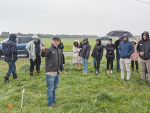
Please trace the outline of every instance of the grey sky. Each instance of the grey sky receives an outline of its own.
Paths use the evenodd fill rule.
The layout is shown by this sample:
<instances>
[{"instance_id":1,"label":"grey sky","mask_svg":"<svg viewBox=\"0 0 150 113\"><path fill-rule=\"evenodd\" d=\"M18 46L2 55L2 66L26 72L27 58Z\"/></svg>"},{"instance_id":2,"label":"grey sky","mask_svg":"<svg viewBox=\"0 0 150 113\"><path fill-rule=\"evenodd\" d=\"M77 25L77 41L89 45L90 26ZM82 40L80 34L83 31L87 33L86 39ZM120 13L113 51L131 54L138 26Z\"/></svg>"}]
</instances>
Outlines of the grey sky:
<instances>
[{"instance_id":1,"label":"grey sky","mask_svg":"<svg viewBox=\"0 0 150 113\"><path fill-rule=\"evenodd\" d=\"M150 4L141 3L135 0L0 0L0 31L8 31L12 33L22 32L23 33L34 33L57 34L77 34L100 35L98 36L106 35L109 31L114 30L128 30L134 35L140 34L144 31L150 31ZM143 1L149 2L149 0L145 0Z\"/></svg>"}]
</instances>

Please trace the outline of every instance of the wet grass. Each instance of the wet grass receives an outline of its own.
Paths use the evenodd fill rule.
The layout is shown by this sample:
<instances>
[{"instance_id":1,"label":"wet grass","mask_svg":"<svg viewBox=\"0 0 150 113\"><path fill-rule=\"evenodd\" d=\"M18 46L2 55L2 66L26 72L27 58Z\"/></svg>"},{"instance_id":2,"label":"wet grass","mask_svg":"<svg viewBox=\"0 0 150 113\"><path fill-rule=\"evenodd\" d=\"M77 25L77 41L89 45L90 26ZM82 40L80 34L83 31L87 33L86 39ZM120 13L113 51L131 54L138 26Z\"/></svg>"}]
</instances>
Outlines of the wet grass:
<instances>
[{"instance_id":1,"label":"wet grass","mask_svg":"<svg viewBox=\"0 0 150 113\"><path fill-rule=\"evenodd\" d=\"M60 74L60 81L59 86L57 90L56 97L57 101L60 101L60 103L57 103L58 108L54 109L47 107L46 88L46 82L44 72L44 59L42 59L41 72L39 75L35 72L32 78L29 75L29 60L21 60L16 62L18 76L18 80L14 80L11 74L9 84L4 84L4 77L7 71L8 67L5 62L0 62L0 104L1 102L0 109L0 113L8 113L8 104L10 104L14 107L11 109L12 113L20 113L21 109L20 110L21 98L21 89L25 88L23 108L23 113L102 113L100 112L109 113L139 113L143 112L147 113L150 112L149 105L150 107L150 89L148 86L148 81L142 82L144 83L139 84L140 78L140 73L132 72L131 76L131 80L127 82L120 79L120 74L115 69L112 74L106 74L106 60L105 55L101 62L100 71L99 75L95 75L95 71L94 71L92 58L90 56L89 65L89 71L87 75L82 75L82 72L75 72L75 66L72 62L72 57L66 57L66 64L64 65L67 75L63 74ZM116 63L114 60L114 69Z\"/></svg>"}]
</instances>

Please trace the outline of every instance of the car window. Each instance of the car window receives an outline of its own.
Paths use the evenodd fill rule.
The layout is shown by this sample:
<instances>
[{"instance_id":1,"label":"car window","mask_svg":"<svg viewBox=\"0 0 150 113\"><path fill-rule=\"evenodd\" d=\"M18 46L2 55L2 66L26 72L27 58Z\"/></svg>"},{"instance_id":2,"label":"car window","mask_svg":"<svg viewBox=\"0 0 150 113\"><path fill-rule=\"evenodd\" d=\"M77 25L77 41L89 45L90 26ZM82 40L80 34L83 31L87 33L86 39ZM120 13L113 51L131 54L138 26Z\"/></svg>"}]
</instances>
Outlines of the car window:
<instances>
[{"instance_id":1,"label":"car window","mask_svg":"<svg viewBox=\"0 0 150 113\"><path fill-rule=\"evenodd\" d=\"M27 43L33 39L29 38L19 38L18 41L18 43Z\"/></svg>"}]
</instances>

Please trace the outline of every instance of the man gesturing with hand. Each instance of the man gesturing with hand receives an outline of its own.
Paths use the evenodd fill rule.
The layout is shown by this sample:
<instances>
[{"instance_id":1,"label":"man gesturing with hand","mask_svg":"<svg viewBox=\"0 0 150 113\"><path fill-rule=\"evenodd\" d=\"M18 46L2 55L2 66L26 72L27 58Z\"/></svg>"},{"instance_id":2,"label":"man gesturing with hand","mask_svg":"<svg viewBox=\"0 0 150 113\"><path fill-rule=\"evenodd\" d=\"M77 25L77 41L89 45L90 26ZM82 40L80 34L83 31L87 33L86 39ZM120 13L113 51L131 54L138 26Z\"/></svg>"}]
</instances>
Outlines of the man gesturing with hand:
<instances>
[{"instance_id":1,"label":"man gesturing with hand","mask_svg":"<svg viewBox=\"0 0 150 113\"><path fill-rule=\"evenodd\" d=\"M64 71L63 62L63 55L62 51L58 48L59 42L60 41L59 37L55 36L54 38L53 36L52 44L51 46L47 48L48 47L43 46L41 53L41 56L44 57L45 57L45 72L47 87L47 102L48 106L55 108L58 107L53 104L54 103L58 102L55 99L55 93L59 83L59 70L63 73L68 74Z\"/></svg>"}]
</instances>

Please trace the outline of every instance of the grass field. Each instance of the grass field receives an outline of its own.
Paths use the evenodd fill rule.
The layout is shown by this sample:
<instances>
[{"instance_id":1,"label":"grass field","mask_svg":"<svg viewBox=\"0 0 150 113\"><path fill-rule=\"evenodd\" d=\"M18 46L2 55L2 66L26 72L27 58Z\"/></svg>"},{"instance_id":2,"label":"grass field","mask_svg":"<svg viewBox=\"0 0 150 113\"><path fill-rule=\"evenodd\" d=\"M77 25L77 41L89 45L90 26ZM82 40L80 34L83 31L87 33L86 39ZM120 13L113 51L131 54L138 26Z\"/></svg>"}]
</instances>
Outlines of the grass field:
<instances>
[{"instance_id":1,"label":"grass field","mask_svg":"<svg viewBox=\"0 0 150 113\"><path fill-rule=\"evenodd\" d=\"M67 75L63 74L60 74L60 82L56 94L56 99L61 102L56 104L59 108L54 109L47 107L46 90L46 82L44 74L44 59L42 59L41 71L41 75L37 75L34 71L34 77L31 78L29 75L29 60L21 60L16 62L18 76L18 80L14 80L11 74L9 84L4 84L4 77L7 71L8 67L5 62L0 62L0 113L8 113L8 104L10 104L14 107L11 109L12 113L20 113L21 109L20 110L21 96L21 89L25 88L23 108L23 113L103 113L145 113L150 113L150 89L148 86L148 80L139 85L140 77L140 73L132 72L131 76L131 80L127 82L120 79L120 74L115 69L112 74L106 74L106 60L105 55L101 62L100 71L99 75L95 75L95 71L94 71L92 58L90 56L89 65L89 71L87 75L82 75L82 72L75 72L75 66L72 62L72 57L66 57L66 64L64 65ZM116 61L114 61L114 69L116 66Z\"/></svg>"},{"instance_id":2,"label":"grass field","mask_svg":"<svg viewBox=\"0 0 150 113\"><path fill-rule=\"evenodd\" d=\"M64 45L64 49L63 50L64 52L68 52L72 51L73 47L73 44L74 40L77 40L75 39L61 39ZM51 46L52 40L51 38L42 38L42 42L43 41L45 46L47 47ZM89 42L91 46L91 49L92 51L96 43L96 39L89 39ZM1 41L5 39L0 38L0 42ZM79 39L80 43L83 39ZM116 40L113 40L113 42L114 44ZM130 39L130 41L131 41L131 40ZM138 43L138 40L137 41ZM105 49L105 48L104 47L104 49Z\"/></svg>"}]
</instances>

